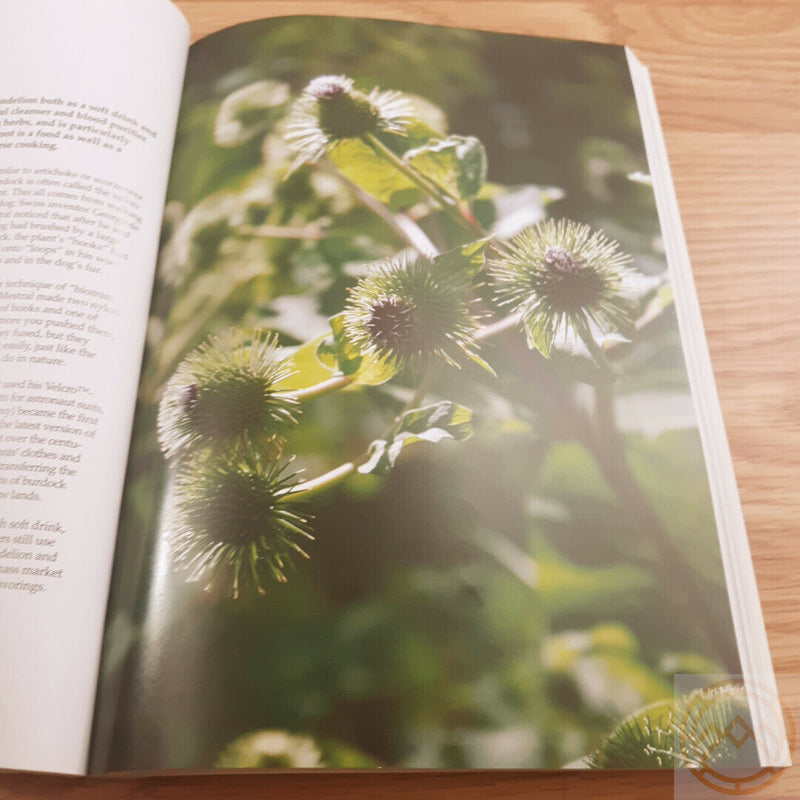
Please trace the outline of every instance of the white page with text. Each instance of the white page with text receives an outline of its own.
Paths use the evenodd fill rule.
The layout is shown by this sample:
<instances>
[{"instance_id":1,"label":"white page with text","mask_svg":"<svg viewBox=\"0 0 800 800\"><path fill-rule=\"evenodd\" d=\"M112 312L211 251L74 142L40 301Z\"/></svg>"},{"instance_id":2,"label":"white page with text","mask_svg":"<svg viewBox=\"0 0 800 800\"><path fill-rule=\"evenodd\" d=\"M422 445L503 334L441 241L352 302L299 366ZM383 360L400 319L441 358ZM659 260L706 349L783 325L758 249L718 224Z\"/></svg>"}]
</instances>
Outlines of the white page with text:
<instances>
[{"instance_id":1,"label":"white page with text","mask_svg":"<svg viewBox=\"0 0 800 800\"><path fill-rule=\"evenodd\" d=\"M15 0L4 4L0 48L0 508L0 768L80 773L86 770L109 581L165 191L188 44L188 25L167 0Z\"/></svg>"}]
</instances>

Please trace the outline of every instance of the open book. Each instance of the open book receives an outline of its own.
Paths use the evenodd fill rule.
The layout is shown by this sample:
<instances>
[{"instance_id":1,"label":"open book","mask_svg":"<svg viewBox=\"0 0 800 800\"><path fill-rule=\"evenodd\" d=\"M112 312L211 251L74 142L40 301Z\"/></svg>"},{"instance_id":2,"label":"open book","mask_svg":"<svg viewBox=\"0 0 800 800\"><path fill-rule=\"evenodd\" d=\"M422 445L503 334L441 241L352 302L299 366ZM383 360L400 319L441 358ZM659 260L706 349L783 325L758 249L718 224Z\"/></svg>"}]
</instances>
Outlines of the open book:
<instances>
[{"instance_id":1,"label":"open book","mask_svg":"<svg viewBox=\"0 0 800 800\"><path fill-rule=\"evenodd\" d=\"M166 0L41 0L4 5L0 48L0 409L0 768L76 773L211 767L534 768L692 767L729 762L745 739L758 766L779 766L789 759L782 721L768 702L775 685L736 488L647 70L621 47L362 19L289 17L242 24L188 46L188 25ZM724 725L738 720L739 734L710 746L696 735L708 707Z\"/></svg>"}]
</instances>

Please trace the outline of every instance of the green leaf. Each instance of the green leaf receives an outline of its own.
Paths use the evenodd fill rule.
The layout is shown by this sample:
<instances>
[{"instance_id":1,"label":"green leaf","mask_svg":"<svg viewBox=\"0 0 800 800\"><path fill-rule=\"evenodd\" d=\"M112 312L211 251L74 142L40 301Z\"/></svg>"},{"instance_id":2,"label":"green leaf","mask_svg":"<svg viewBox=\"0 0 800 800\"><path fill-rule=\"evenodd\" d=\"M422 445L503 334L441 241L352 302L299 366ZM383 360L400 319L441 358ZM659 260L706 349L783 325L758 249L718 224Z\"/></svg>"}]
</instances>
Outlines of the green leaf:
<instances>
[{"instance_id":1,"label":"green leaf","mask_svg":"<svg viewBox=\"0 0 800 800\"><path fill-rule=\"evenodd\" d=\"M329 323L332 331L319 339L316 351L316 356L320 363L333 372L340 372L344 375L351 376L357 372L361 364L362 359L358 351L346 338L341 314L331 317Z\"/></svg>"},{"instance_id":2,"label":"green leaf","mask_svg":"<svg viewBox=\"0 0 800 800\"><path fill-rule=\"evenodd\" d=\"M223 147L237 147L249 141L259 134L264 133L268 130L275 118L275 112L281 109L290 99L290 87L286 83L270 80L262 80L243 87L228 95L221 104L215 121L214 140L217 145Z\"/></svg>"},{"instance_id":3,"label":"green leaf","mask_svg":"<svg viewBox=\"0 0 800 800\"><path fill-rule=\"evenodd\" d=\"M533 350L538 350L545 358L549 358L554 336L552 327L544 322L536 320L531 324L526 325L525 330L528 347Z\"/></svg>"},{"instance_id":4,"label":"green leaf","mask_svg":"<svg viewBox=\"0 0 800 800\"><path fill-rule=\"evenodd\" d=\"M410 150L424 145L433 140L440 140L442 137L442 132L433 127L425 120L422 115L418 119L414 120L406 128L402 143L399 147L400 151L404 153ZM398 150L397 138L379 134L379 137L393 149Z\"/></svg>"},{"instance_id":5,"label":"green leaf","mask_svg":"<svg viewBox=\"0 0 800 800\"><path fill-rule=\"evenodd\" d=\"M407 160L413 152L420 160L420 165L413 165L431 177L439 176L443 186L459 196L466 198L476 195L485 178L486 160L482 145L473 137L450 137L443 139L441 133L422 120L418 119L411 122L402 138L386 134L378 134L377 138L400 158ZM415 184L385 158L360 139L350 139L338 143L329 154L330 160L343 175L380 201L387 204L394 210L409 208L422 199L423 195Z\"/></svg>"},{"instance_id":6,"label":"green leaf","mask_svg":"<svg viewBox=\"0 0 800 800\"><path fill-rule=\"evenodd\" d=\"M389 204L395 194L402 192L407 193L407 199L403 206L409 207L419 200L420 194L414 184L384 158L376 154L369 146L359 139L351 139L338 143L329 154L330 160L344 176L381 202Z\"/></svg>"},{"instance_id":7,"label":"green leaf","mask_svg":"<svg viewBox=\"0 0 800 800\"><path fill-rule=\"evenodd\" d=\"M321 364L332 372L338 372L351 378L354 385L371 386L379 385L391 379L397 373L397 367L390 362L367 354L362 354L347 338L344 327L343 315L339 314L329 319L331 332L320 338L315 351L316 357Z\"/></svg>"},{"instance_id":8,"label":"green leaf","mask_svg":"<svg viewBox=\"0 0 800 800\"><path fill-rule=\"evenodd\" d=\"M485 149L480 141L474 137L450 136L446 138L429 142L423 146L406 152L404 158L410 166L462 199L472 198L478 193L486 178L487 161Z\"/></svg>"},{"instance_id":9,"label":"green leaf","mask_svg":"<svg viewBox=\"0 0 800 800\"><path fill-rule=\"evenodd\" d=\"M470 409L448 401L443 401L439 403L405 412L401 419L400 432L410 432L420 436L433 431L441 430L443 435L438 438L452 437L458 440L469 438L472 434L472 413Z\"/></svg>"},{"instance_id":10,"label":"green leaf","mask_svg":"<svg viewBox=\"0 0 800 800\"><path fill-rule=\"evenodd\" d=\"M292 371L288 377L275 386L276 391L294 391L310 387L329 379L334 371L323 364L317 357L317 347L330 336L327 332L294 349L289 356L289 365Z\"/></svg>"},{"instance_id":11,"label":"green leaf","mask_svg":"<svg viewBox=\"0 0 800 800\"><path fill-rule=\"evenodd\" d=\"M434 264L445 269L455 268L466 277L472 278L482 269L485 261L485 249L492 238L484 237L442 254L433 259Z\"/></svg>"},{"instance_id":12,"label":"green leaf","mask_svg":"<svg viewBox=\"0 0 800 800\"><path fill-rule=\"evenodd\" d=\"M462 441L472 436L472 410L448 401L443 401L436 404L407 411L402 416L395 432L390 439L380 439L372 442L369 449L369 459L357 469L363 474L385 475L394 467L397 458L405 445L420 441L437 442L447 439Z\"/></svg>"},{"instance_id":13,"label":"green leaf","mask_svg":"<svg viewBox=\"0 0 800 800\"><path fill-rule=\"evenodd\" d=\"M490 364L476 353L472 352L467 352L466 354L470 361L471 361L497 379L497 374Z\"/></svg>"},{"instance_id":14,"label":"green leaf","mask_svg":"<svg viewBox=\"0 0 800 800\"><path fill-rule=\"evenodd\" d=\"M382 202L388 204L395 210L409 207L418 202L423 196L415 184L385 158L377 154L370 146L360 139L350 139L338 143L329 154L330 160L344 176ZM408 150L441 138L441 134L420 120L415 120L407 128L402 138L385 134L377 134L381 142L401 158Z\"/></svg>"}]
</instances>

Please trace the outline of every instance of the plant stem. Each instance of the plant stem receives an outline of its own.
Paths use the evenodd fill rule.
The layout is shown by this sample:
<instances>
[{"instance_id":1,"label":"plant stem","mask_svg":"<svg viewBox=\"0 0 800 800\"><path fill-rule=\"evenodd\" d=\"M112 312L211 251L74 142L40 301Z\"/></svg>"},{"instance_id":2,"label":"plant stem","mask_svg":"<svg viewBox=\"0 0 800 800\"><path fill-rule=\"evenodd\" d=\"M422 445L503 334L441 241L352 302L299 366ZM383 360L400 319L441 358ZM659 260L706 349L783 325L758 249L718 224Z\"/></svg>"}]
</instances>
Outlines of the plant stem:
<instances>
[{"instance_id":1,"label":"plant stem","mask_svg":"<svg viewBox=\"0 0 800 800\"><path fill-rule=\"evenodd\" d=\"M351 383L351 378L344 375L337 375L319 383L303 389L294 390L286 393L299 402L317 397L326 393L343 388Z\"/></svg>"},{"instance_id":2,"label":"plant stem","mask_svg":"<svg viewBox=\"0 0 800 800\"><path fill-rule=\"evenodd\" d=\"M416 387L412 396L404 405L398 413L384 435L384 438L391 439L395 437L399 431L402 421L403 416L410 410L417 407L422 401L427 392L433 377L433 372L430 365L423 374Z\"/></svg>"},{"instance_id":3,"label":"plant stem","mask_svg":"<svg viewBox=\"0 0 800 800\"><path fill-rule=\"evenodd\" d=\"M298 483L286 493L296 499L307 499L333 486L351 474L357 469L357 462L347 462L316 478Z\"/></svg>"},{"instance_id":4,"label":"plant stem","mask_svg":"<svg viewBox=\"0 0 800 800\"><path fill-rule=\"evenodd\" d=\"M735 648L705 612L707 598L690 563L686 561L684 554L675 543L636 480L625 453L624 442L616 424L613 386L610 381L601 381L595 386L597 435L585 443L600 468L605 480L618 496L622 506L631 516L639 533L648 540L659 557L660 564L671 584L670 596L678 599L687 620L691 620L704 629L707 639L725 666L731 670L736 670L737 658Z\"/></svg>"},{"instance_id":5,"label":"plant stem","mask_svg":"<svg viewBox=\"0 0 800 800\"><path fill-rule=\"evenodd\" d=\"M324 162L320 162L317 166L328 174L334 176L348 187L363 205L379 217L393 230L412 247L431 259L439 254L438 250L426 234L408 215L392 212L360 187L340 172Z\"/></svg>"},{"instance_id":6,"label":"plant stem","mask_svg":"<svg viewBox=\"0 0 800 800\"><path fill-rule=\"evenodd\" d=\"M316 478L301 482L286 493L297 499L305 499L312 496L333 486L353 473L359 465L367 461L369 457L369 449L357 459L343 464ZM422 377L412 397L395 417L391 424L383 435L383 439L391 439L397 434L403 415L409 410L419 404L423 398L433 374L432 370L429 368Z\"/></svg>"},{"instance_id":7,"label":"plant stem","mask_svg":"<svg viewBox=\"0 0 800 800\"><path fill-rule=\"evenodd\" d=\"M595 418L592 422L577 406L570 391L548 368L546 358L533 353L533 357L519 361L519 367L531 375L531 384L538 386L538 393L553 439L570 439L580 442L595 461L606 483L616 496L621 509L629 515L640 536L647 540L659 559L663 574L670 585L669 597L681 615L704 629L707 640L726 668L732 672L737 670L738 656L732 641L714 626L714 621L704 613L706 600L693 568L681 550L674 542L636 480L625 453L624 441L616 424L613 382L606 380L595 386Z\"/></svg>"},{"instance_id":8,"label":"plant stem","mask_svg":"<svg viewBox=\"0 0 800 800\"><path fill-rule=\"evenodd\" d=\"M373 134L369 133L364 135L363 140L377 154L386 160L424 193L429 196L443 207L454 207L456 202L448 193L432 181L412 167Z\"/></svg>"},{"instance_id":9,"label":"plant stem","mask_svg":"<svg viewBox=\"0 0 800 800\"><path fill-rule=\"evenodd\" d=\"M236 234L243 237L312 240L321 240L327 237L328 233L320 226L313 223L303 227L295 227L265 224L258 226L241 226Z\"/></svg>"},{"instance_id":10,"label":"plant stem","mask_svg":"<svg viewBox=\"0 0 800 800\"><path fill-rule=\"evenodd\" d=\"M330 392L344 388L351 383L351 378L344 375L337 375L319 383L302 389L292 390L285 393L300 402L314 398ZM515 315L510 315L500 320L479 328L475 334L475 339L482 340L499 334L513 327L518 321ZM420 381L412 398L400 414L419 404L424 396L433 373L429 368Z\"/></svg>"},{"instance_id":11,"label":"plant stem","mask_svg":"<svg viewBox=\"0 0 800 800\"><path fill-rule=\"evenodd\" d=\"M485 232L475 221L464 216L459 209L457 200L438 185L421 174L407 163L382 142L373 134L369 133L364 135L363 140L377 154L385 159L426 195L436 202L460 227L474 235L485 236Z\"/></svg>"},{"instance_id":12,"label":"plant stem","mask_svg":"<svg viewBox=\"0 0 800 800\"><path fill-rule=\"evenodd\" d=\"M411 399L406 404L399 416L401 417L408 411L418 406L422 401L427 393L433 378L434 373L431 366L428 365L417 386Z\"/></svg>"},{"instance_id":13,"label":"plant stem","mask_svg":"<svg viewBox=\"0 0 800 800\"><path fill-rule=\"evenodd\" d=\"M481 340L492 337L512 328L519 322L519 317L515 314L510 314L502 319L478 328L474 335L474 339Z\"/></svg>"},{"instance_id":14,"label":"plant stem","mask_svg":"<svg viewBox=\"0 0 800 800\"><path fill-rule=\"evenodd\" d=\"M602 374L600 380L607 381L612 381L617 378L617 374L611 365L604 350L595 340L589 331L578 328L578 334L597 364Z\"/></svg>"}]
</instances>

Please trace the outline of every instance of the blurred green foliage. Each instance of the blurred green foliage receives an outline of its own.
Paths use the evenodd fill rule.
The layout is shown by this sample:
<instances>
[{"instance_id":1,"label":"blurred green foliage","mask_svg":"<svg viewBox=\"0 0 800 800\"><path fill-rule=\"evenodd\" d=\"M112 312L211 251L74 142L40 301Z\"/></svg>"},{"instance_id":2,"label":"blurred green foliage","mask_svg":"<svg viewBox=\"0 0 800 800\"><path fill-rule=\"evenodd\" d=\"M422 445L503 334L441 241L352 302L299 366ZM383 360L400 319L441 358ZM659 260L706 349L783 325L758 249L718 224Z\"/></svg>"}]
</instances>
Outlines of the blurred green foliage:
<instances>
[{"instance_id":1,"label":"blurred green foliage","mask_svg":"<svg viewBox=\"0 0 800 800\"><path fill-rule=\"evenodd\" d=\"M182 358L212 331L263 324L277 331L296 365L328 375L314 356L321 337L368 264L406 247L397 231L324 167L294 170L279 131L290 102L312 77L327 73L352 75L359 86L400 90L415 95L430 124L460 137L482 177L484 149L489 172L472 208L485 227L531 224L550 211L604 228L649 276L665 272L651 188L625 177L647 168L623 49L385 22L308 17L248 24L210 36L191 48L122 516L97 729L96 765L102 770L209 766L232 740L260 729L313 738L331 765L561 767L593 750L618 719L671 694L671 668L723 671L701 629L673 609L676 588L576 433L569 409L586 407L586 361L570 353L545 362L512 330L486 346L497 380L474 366L437 375L430 402L453 400L472 409L480 427L473 439L408 447L387 476L357 475L311 503L316 541L308 545L313 559L262 598L210 595L172 573L160 528L160 507L170 487L154 433L156 408L164 384ZM702 454L693 418L660 411L690 396L673 314L662 309L660 319L616 352L625 444L634 472L675 542L688 554L705 593L707 614L729 638L732 632ZM311 477L359 454L381 434L411 389L401 380L310 400L290 445ZM445 218L432 214L416 220L435 243L458 239ZM448 171L455 149L417 155ZM466 175L464 195L477 189ZM413 206L413 194L396 201Z\"/></svg>"}]
</instances>

